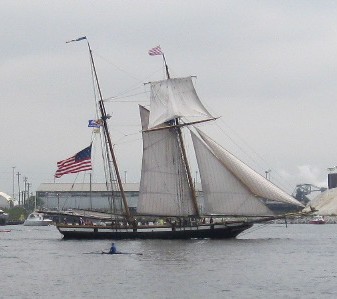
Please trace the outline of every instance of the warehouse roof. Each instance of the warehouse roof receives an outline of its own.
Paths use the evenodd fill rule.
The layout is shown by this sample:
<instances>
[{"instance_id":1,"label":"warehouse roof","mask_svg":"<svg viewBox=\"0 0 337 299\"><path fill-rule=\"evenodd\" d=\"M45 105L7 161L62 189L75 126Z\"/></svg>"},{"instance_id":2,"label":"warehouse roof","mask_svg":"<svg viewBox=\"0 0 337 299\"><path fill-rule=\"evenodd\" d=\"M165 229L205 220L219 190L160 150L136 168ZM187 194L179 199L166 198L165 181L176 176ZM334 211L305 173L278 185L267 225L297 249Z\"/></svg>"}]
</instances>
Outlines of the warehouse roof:
<instances>
[{"instance_id":1,"label":"warehouse roof","mask_svg":"<svg viewBox=\"0 0 337 299\"><path fill-rule=\"evenodd\" d=\"M36 191L39 192L89 192L90 190L90 184L88 183L74 183L76 184L70 183L42 183ZM129 192L138 192L139 190L139 183L124 183L123 185L124 191ZM107 188L105 183L92 183L91 186L91 191L96 192L102 192L107 191Z\"/></svg>"}]
</instances>

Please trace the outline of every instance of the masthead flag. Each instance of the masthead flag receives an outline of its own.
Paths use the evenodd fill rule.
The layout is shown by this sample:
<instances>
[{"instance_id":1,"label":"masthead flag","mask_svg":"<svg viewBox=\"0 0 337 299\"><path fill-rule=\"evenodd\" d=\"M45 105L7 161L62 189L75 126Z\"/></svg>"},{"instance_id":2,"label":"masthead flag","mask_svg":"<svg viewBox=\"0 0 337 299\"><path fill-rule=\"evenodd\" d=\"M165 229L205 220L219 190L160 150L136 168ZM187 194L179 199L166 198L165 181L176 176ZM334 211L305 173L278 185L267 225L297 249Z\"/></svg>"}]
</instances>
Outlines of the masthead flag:
<instances>
[{"instance_id":1,"label":"masthead flag","mask_svg":"<svg viewBox=\"0 0 337 299\"><path fill-rule=\"evenodd\" d=\"M58 178L65 174L76 173L88 170L92 170L91 161L91 151L92 145L90 145L73 156L67 159L57 162L57 166L58 168L55 174L55 177Z\"/></svg>"},{"instance_id":2,"label":"masthead flag","mask_svg":"<svg viewBox=\"0 0 337 299\"><path fill-rule=\"evenodd\" d=\"M65 42L67 43L80 41L88 38L85 37L87 36L84 36L82 37Z\"/></svg>"},{"instance_id":3,"label":"masthead flag","mask_svg":"<svg viewBox=\"0 0 337 299\"><path fill-rule=\"evenodd\" d=\"M160 46L156 46L158 47L155 47L149 50L148 53L150 56L161 55L165 54L162 52L164 51L162 51Z\"/></svg>"}]
</instances>

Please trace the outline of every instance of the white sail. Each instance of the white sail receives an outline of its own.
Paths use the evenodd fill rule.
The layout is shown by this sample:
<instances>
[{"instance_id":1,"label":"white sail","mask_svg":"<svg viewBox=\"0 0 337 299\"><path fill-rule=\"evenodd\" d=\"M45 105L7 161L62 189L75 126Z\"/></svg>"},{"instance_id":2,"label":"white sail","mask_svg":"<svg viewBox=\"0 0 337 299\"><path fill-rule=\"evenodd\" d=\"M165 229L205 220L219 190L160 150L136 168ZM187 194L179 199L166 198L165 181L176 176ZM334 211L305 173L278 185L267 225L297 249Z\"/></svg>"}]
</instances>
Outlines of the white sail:
<instances>
[{"instance_id":1,"label":"white sail","mask_svg":"<svg viewBox=\"0 0 337 299\"><path fill-rule=\"evenodd\" d=\"M208 148L195 134L191 132L193 142L196 154L201 180L204 199L204 214L232 215L235 216L243 215L250 216L257 216L272 215L273 213L262 203L260 199L256 197L234 176L223 165Z\"/></svg>"},{"instance_id":2,"label":"white sail","mask_svg":"<svg viewBox=\"0 0 337 299\"><path fill-rule=\"evenodd\" d=\"M176 132L174 128L156 131L143 132L148 129L149 111L140 105L140 113L142 122L143 134L143 154L141 178L139 196L137 207L137 213L145 215L182 216L194 215L195 211L193 207L193 203L187 178L186 169L182 160L180 146L178 141Z\"/></svg>"},{"instance_id":3,"label":"white sail","mask_svg":"<svg viewBox=\"0 0 337 299\"><path fill-rule=\"evenodd\" d=\"M244 215L248 215L253 214L258 215L262 215L266 212L265 208L261 208L260 202L260 198L301 206L302 204L246 165L199 130L197 130L201 137L204 143L192 133L192 135L197 157L203 188L207 203L208 213L220 212L235 215L239 214ZM247 208L252 210L250 214L247 214ZM215 212L215 207L220 210ZM227 201L227 203L222 203L222 201Z\"/></svg>"},{"instance_id":4,"label":"white sail","mask_svg":"<svg viewBox=\"0 0 337 299\"><path fill-rule=\"evenodd\" d=\"M150 110L151 110L148 128L152 128L162 124L175 118L184 117L190 120L200 120L213 118L211 114L206 109L201 102L195 90L191 77L184 78L177 78L154 82L150 83L151 87Z\"/></svg>"}]
</instances>

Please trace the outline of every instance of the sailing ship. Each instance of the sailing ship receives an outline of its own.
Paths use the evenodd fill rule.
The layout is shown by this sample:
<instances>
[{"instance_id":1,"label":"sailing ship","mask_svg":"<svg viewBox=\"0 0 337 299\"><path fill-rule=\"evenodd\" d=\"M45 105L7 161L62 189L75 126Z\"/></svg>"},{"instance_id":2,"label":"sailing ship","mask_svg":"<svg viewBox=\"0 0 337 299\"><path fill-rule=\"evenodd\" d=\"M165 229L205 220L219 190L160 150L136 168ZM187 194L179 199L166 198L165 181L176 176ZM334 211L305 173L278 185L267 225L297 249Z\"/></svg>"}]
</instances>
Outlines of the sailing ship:
<instances>
[{"instance_id":1,"label":"sailing ship","mask_svg":"<svg viewBox=\"0 0 337 299\"><path fill-rule=\"evenodd\" d=\"M139 105L141 120L143 144L143 152L140 187L136 215L131 216L124 193L111 141L107 123L108 119L100 90L99 110L105 140L108 147L108 158L112 163L118 190L111 189L112 195L117 191L122 199L121 203L122 211L114 216L108 225L78 225L58 224L57 228L65 239L170 239L215 238L221 239L234 238L244 231L252 227L254 223L285 217L284 215L276 215L266 206L266 201L280 202L300 208L304 206L264 177L259 174L217 143L196 127L199 123L215 120L202 103L197 94L191 77L171 78L164 55L159 48L159 54L163 55L167 78L163 80L149 83L151 92L149 110ZM195 153L200 175L203 201L197 196L188 161L182 131L186 129L191 133ZM99 88L92 52L88 43L92 67L98 88ZM152 223L154 219L162 219L156 224Z\"/></svg>"}]
</instances>

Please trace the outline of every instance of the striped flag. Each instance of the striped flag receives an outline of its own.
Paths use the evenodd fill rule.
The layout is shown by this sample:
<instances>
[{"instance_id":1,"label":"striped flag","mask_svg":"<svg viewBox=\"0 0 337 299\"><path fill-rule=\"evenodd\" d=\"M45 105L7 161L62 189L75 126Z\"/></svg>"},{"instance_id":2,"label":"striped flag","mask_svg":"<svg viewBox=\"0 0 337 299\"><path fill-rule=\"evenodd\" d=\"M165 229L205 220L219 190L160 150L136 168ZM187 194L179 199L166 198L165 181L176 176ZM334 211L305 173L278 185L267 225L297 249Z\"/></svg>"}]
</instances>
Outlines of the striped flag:
<instances>
[{"instance_id":1,"label":"striped flag","mask_svg":"<svg viewBox=\"0 0 337 299\"><path fill-rule=\"evenodd\" d=\"M76 173L88 170L92 170L91 161L91 151L92 145L90 145L73 156L67 159L57 162L57 166L58 168L55 174L55 177L58 178L65 174Z\"/></svg>"},{"instance_id":2,"label":"striped flag","mask_svg":"<svg viewBox=\"0 0 337 299\"><path fill-rule=\"evenodd\" d=\"M149 50L148 53L150 56L161 55L165 54L163 53L160 46L156 46L158 47L155 47Z\"/></svg>"}]
</instances>

